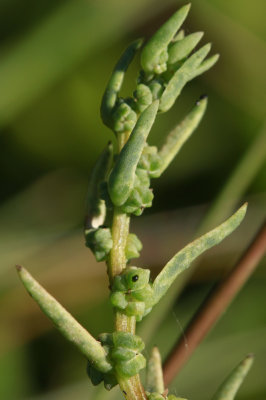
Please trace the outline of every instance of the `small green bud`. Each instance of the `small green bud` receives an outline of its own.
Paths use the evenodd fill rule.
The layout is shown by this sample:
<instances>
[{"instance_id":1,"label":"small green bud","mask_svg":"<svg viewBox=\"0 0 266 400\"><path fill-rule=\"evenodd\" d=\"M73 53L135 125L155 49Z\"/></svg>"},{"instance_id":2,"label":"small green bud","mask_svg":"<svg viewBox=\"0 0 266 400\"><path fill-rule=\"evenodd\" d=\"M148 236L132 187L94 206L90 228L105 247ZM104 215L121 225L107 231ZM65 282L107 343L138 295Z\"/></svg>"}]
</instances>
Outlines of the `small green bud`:
<instances>
[{"instance_id":1,"label":"small green bud","mask_svg":"<svg viewBox=\"0 0 266 400\"><path fill-rule=\"evenodd\" d=\"M135 106L137 112L140 113L144 111L152 102L152 100L153 100L151 91L148 86L147 86L143 84L138 84L136 89L133 95L136 103Z\"/></svg>"},{"instance_id":2,"label":"small green bud","mask_svg":"<svg viewBox=\"0 0 266 400\"><path fill-rule=\"evenodd\" d=\"M156 33L152 37L148 42L143 49L141 53L141 64L144 71L148 74L152 73L159 74L167 70L167 63L168 55L167 49L169 44L175 36L177 31L180 27L185 19L190 9L190 5L186 5L180 9L162 25Z\"/></svg>"},{"instance_id":3,"label":"small green bud","mask_svg":"<svg viewBox=\"0 0 266 400\"><path fill-rule=\"evenodd\" d=\"M113 122L114 120L113 127L115 133L118 133L131 132L135 125L137 120L137 115L135 111L125 102L123 101L122 103L117 106L114 112L113 117Z\"/></svg>"},{"instance_id":4,"label":"small green bud","mask_svg":"<svg viewBox=\"0 0 266 400\"><path fill-rule=\"evenodd\" d=\"M147 171L149 177L154 178L160 176L161 172L161 166L162 162L156 146L147 146L149 145L145 146L141 157L138 165L138 169L143 169Z\"/></svg>"},{"instance_id":5,"label":"small green bud","mask_svg":"<svg viewBox=\"0 0 266 400\"><path fill-rule=\"evenodd\" d=\"M163 92L164 88L164 84L162 80L160 79L153 79L148 85L151 91L153 100L161 99L160 98Z\"/></svg>"},{"instance_id":6,"label":"small green bud","mask_svg":"<svg viewBox=\"0 0 266 400\"><path fill-rule=\"evenodd\" d=\"M137 167L136 172L135 179L133 188L126 202L121 206L121 210L126 213L131 214L131 213L137 216L141 215L144 209L152 206L152 201L154 196L151 189L149 188L150 184L150 180L148 172L145 170Z\"/></svg>"},{"instance_id":7,"label":"small green bud","mask_svg":"<svg viewBox=\"0 0 266 400\"><path fill-rule=\"evenodd\" d=\"M151 392L153 393L146 392L148 399L149 400L166 400L166 397L161 394L156 392Z\"/></svg>"},{"instance_id":8,"label":"small green bud","mask_svg":"<svg viewBox=\"0 0 266 400\"><path fill-rule=\"evenodd\" d=\"M140 252L142 249L142 244L141 242L135 234L131 233L130 233L127 238L127 241L125 251L126 256L127 260L130 260L134 258L138 258L140 256Z\"/></svg>"},{"instance_id":9,"label":"small green bud","mask_svg":"<svg viewBox=\"0 0 266 400\"><path fill-rule=\"evenodd\" d=\"M97 261L101 261L106 260L107 256L112 248L113 244L113 242L111 232L109 228L100 228L96 229L92 229L86 230L85 231L86 246L91 249L94 254Z\"/></svg>"}]
</instances>

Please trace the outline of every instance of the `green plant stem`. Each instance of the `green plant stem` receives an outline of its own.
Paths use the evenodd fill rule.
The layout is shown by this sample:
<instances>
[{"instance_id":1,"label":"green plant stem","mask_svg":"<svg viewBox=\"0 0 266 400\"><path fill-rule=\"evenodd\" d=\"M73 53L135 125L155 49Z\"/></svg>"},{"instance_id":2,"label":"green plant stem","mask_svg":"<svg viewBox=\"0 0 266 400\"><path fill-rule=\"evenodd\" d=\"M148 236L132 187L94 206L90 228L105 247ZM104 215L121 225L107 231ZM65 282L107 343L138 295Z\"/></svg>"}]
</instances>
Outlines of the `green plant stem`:
<instances>
[{"instance_id":1,"label":"green plant stem","mask_svg":"<svg viewBox=\"0 0 266 400\"><path fill-rule=\"evenodd\" d=\"M127 260L125 254L125 248L129 230L130 219L127 214L120 212L118 208L115 208L114 211L112 225L112 231L113 247L110 253L108 269L109 273L110 282L112 283L113 277L121 273L125 269Z\"/></svg>"},{"instance_id":2,"label":"green plant stem","mask_svg":"<svg viewBox=\"0 0 266 400\"><path fill-rule=\"evenodd\" d=\"M125 254L125 250L127 239L129 233L130 217L126 214L121 212L118 207L115 207L113 212L112 231L113 246L108 261L108 271L110 282L112 285L113 278L122 272L126 267L127 260ZM128 379L117 377L120 388L127 400L147 400L144 389L140 380L139 375L136 375ZM115 315L115 331L126 332L135 334L136 320L134 316L130 317L116 310ZM121 150L129 137L130 133L126 132L118 137L118 149Z\"/></svg>"}]
</instances>

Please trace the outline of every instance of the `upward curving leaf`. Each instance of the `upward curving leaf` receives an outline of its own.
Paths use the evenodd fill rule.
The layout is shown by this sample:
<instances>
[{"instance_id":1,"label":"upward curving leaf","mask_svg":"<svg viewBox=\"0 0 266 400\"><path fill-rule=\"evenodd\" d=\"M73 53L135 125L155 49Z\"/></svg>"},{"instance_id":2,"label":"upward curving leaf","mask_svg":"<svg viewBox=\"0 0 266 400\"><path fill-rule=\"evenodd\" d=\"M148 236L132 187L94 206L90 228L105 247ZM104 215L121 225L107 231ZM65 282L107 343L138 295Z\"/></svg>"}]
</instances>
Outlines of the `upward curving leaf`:
<instances>
[{"instance_id":1,"label":"upward curving leaf","mask_svg":"<svg viewBox=\"0 0 266 400\"><path fill-rule=\"evenodd\" d=\"M180 9L164 23L152 37L145 46L142 51L141 56L141 63L143 70L147 73L160 73L167 69L166 62L168 58L167 49L168 46L176 34L177 31L180 27L184 21L188 13L190 8L190 3Z\"/></svg>"},{"instance_id":2,"label":"upward curving leaf","mask_svg":"<svg viewBox=\"0 0 266 400\"><path fill-rule=\"evenodd\" d=\"M160 176L172 161L179 151L183 145L195 130L199 124L205 112L207 105L207 97L205 96L198 101L191 111L168 135L164 144L158 153L161 161L159 174L157 175Z\"/></svg>"},{"instance_id":3,"label":"upward curving leaf","mask_svg":"<svg viewBox=\"0 0 266 400\"><path fill-rule=\"evenodd\" d=\"M113 71L104 93L101 105L101 116L104 123L108 126L112 128L112 119L111 117L112 111L116 103L118 94L122 86L126 70L127 70L135 54L142 44L142 39L138 39L129 45L120 58L115 67Z\"/></svg>"},{"instance_id":4,"label":"upward curving leaf","mask_svg":"<svg viewBox=\"0 0 266 400\"><path fill-rule=\"evenodd\" d=\"M190 243L180 251L169 261L156 278L153 284L154 296L153 301L153 305L156 304L167 291L179 274L189 267L193 260L205 251L219 243L236 229L242 221L246 213L247 203L245 203L239 210L223 223L211 231Z\"/></svg>"},{"instance_id":5,"label":"upward curving leaf","mask_svg":"<svg viewBox=\"0 0 266 400\"><path fill-rule=\"evenodd\" d=\"M233 400L239 388L243 382L252 365L254 360L254 355L250 354L243 360L241 362L231 373L226 379L220 387L212 399L213 400Z\"/></svg>"}]
</instances>

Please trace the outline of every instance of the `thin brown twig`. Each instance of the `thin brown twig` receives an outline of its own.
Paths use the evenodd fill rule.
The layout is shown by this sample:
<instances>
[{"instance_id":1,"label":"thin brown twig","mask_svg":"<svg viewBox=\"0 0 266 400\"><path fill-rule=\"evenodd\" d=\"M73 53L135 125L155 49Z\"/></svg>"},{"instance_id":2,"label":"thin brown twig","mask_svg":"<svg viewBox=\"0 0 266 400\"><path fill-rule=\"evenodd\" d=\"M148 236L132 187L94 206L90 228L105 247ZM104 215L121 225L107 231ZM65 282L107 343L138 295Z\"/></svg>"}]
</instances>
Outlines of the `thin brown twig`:
<instances>
[{"instance_id":1,"label":"thin brown twig","mask_svg":"<svg viewBox=\"0 0 266 400\"><path fill-rule=\"evenodd\" d=\"M208 333L233 299L243 286L262 258L266 250L266 222L265 222L248 248L236 265L214 291L209 295L186 328L184 335L179 339L167 358L163 367L165 387L169 384L179 371L191 355L195 349Z\"/></svg>"}]
</instances>

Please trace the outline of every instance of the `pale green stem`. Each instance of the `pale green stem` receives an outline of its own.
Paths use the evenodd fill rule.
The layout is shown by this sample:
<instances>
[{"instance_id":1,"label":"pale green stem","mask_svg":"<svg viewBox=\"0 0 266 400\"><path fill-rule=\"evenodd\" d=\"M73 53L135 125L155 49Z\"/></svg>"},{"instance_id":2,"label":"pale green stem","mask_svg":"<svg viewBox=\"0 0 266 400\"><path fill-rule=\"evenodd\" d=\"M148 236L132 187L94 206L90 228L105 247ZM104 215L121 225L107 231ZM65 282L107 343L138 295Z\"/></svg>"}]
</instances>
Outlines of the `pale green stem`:
<instances>
[{"instance_id":1,"label":"pale green stem","mask_svg":"<svg viewBox=\"0 0 266 400\"><path fill-rule=\"evenodd\" d=\"M113 246L110 253L108 263L108 271L110 282L112 285L113 278L122 272L126 267L127 260L125 254L125 250L127 239L129 233L130 217L126 214L121 212L118 207L114 207L112 226L112 232ZM122 392L127 400L147 400L144 389L140 381L139 375L136 375L128 379L117 377L118 382ZM135 334L136 322L135 316L129 317L119 311L115 311L115 331L127 332ZM131 133L127 132L118 136L118 148L120 152Z\"/></svg>"}]
</instances>

